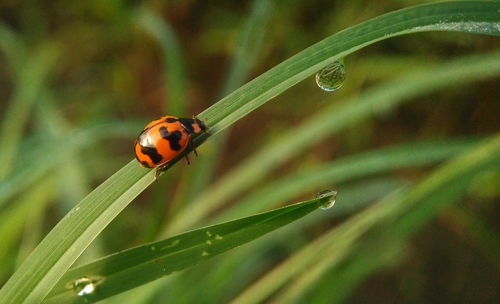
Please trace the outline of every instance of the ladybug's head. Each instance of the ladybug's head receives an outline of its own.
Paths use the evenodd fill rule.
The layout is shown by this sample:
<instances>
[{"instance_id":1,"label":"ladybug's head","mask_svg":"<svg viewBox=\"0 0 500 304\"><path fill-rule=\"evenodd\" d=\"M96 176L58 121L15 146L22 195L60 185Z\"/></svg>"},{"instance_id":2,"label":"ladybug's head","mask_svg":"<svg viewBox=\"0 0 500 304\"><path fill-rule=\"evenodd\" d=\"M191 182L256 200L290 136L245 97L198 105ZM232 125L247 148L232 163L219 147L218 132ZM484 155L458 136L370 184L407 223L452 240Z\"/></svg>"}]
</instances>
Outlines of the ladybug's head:
<instances>
[{"instance_id":1,"label":"ladybug's head","mask_svg":"<svg viewBox=\"0 0 500 304\"><path fill-rule=\"evenodd\" d=\"M196 118L191 119L183 118L179 118L178 120L186 131L188 132L188 134L198 133L202 131L206 131L208 129L207 128L203 122Z\"/></svg>"},{"instance_id":2,"label":"ladybug's head","mask_svg":"<svg viewBox=\"0 0 500 304\"><path fill-rule=\"evenodd\" d=\"M203 122L196 118L193 120L195 120L195 124L198 125L198 126L200 130L200 131L204 131L204 133L207 129L207 128Z\"/></svg>"}]
</instances>

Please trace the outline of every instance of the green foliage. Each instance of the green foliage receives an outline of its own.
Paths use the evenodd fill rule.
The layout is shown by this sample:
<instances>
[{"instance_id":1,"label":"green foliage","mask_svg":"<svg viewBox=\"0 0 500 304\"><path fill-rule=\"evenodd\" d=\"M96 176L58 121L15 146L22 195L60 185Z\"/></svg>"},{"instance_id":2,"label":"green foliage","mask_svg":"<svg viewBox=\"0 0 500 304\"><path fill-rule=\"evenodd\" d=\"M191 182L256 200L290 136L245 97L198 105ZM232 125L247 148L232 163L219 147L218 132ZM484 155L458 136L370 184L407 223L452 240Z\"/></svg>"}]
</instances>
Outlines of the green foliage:
<instances>
[{"instance_id":1,"label":"green foliage","mask_svg":"<svg viewBox=\"0 0 500 304\"><path fill-rule=\"evenodd\" d=\"M147 303L198 303L201 298L214 303L300 302L337 303L358 295L352 291L377 271L405 263L411 237L442 216L466 231L493 266L498 234L486 219L497 197L500 143L496 122L498 86L491 78L500 76L500 54L497 49L500 32L500 3L458 1L415 6L383 14L399 4L362 5L356 1L342 4L255 0L248 8L226 6L215 10L203 3L149 3L150 7L113 2L60 3L47 8L33 1L19 6L9 3L0 15L0 64L7 68L0 75L1 112L0 139L0 261L0 303L84 303L97 301ZM141 168L131 157L131 143L145 122L164 113L189 116L193 109L208 108L197 115L210 129L192 139L200 155L190 167L174 165L154 184L154 171ZM347 79L343 88L335 93L322 93L314 84L298 83L339 58L347 65ZM330 198L312 199L319 190L336 189L339 193L335 207L303 217L324 204ZM218 94L213 88L227 69L220 102L200 102ZM250 216L299 198L305 202ZM405 297L425 303L425 294L410 291ZM476 298L492 302L495 297L483 292ZM232 58L229 69L220 64L220 58ZM191 151L186 150L172 161L173 165ZM339 289L331 294L330 280ZM241 86L253 74L261 75ZM463 206L474 199L472 210ZM275 97L280 102L262 105ZM248 121L245 116L258 109ZM91 283L95 289L82 289ZM404 269L395 272L405 277ZM280 233L268 233L281 227Z\"/></svg>"}]
</instances>

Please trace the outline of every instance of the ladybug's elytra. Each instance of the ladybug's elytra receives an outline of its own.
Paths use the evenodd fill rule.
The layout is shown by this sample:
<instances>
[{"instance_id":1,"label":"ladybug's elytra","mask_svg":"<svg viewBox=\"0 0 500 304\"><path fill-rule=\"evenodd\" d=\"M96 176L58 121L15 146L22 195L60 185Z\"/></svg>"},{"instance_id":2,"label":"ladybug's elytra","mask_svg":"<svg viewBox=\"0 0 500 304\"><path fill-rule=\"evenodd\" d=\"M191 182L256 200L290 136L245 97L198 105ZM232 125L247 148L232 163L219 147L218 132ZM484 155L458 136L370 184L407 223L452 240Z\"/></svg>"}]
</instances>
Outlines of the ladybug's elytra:
<instances>
[{"instance_id":1,"label":"ladybug's elytra","mask_svg":"<svg viewBox=\"0 0 500 304\"><path fill-rule=\"evenodd\" d=\"M155 176L156 179L160 172L168 167L168 162L184 150L187 146L191 144L190 137L191 134L198 133L207 129L203 122L196 118L180 118L172 116L165 116L161 118L153 121L146 125L135 141L135 150L136 158L143 167L149 168L158 167ZM189 160L186 154L186 158L189 165Z\"/></svg>"}]
</instances>

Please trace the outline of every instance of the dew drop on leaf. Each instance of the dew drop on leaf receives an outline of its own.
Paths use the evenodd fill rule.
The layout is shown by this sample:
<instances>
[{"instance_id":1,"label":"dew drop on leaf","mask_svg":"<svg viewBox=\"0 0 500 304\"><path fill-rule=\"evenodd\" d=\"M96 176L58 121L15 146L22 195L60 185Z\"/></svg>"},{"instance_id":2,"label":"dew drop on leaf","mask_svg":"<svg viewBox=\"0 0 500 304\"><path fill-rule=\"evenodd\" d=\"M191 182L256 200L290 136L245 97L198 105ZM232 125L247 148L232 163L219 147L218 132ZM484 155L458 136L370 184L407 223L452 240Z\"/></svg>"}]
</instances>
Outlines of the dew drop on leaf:
<instances>
[{"instance_id":1,"label":"dew drop on leaf","mask_svg":"<svg viewBox=\"0 0 500 304\"><path fill-rule=\"evenodd\" d=\"M342 87L343 83L346 78L346 70L344 64L337 60L316 73L316 82L319 87L323 90L329 92L337 90Z\"/></svg>"},{"instance_id":2,"label":"dew drop on leaf","mask_svg":"<svg viewBox=\"0 0 500 304\"><path fill-rule=\"evenodd\" d=\"M73 289L77 294L79 296L84 296L92 294L94 292L96 284L100 281L102 281L102 278L94 278L82 277L69 284L69 287Z\"/></svg>"},{"instance_id":3,"label":"dew drop on leaf","mask_svg":"<svg viewBox=\"0 0 500 304\"><path fill-rule=\"evenodd\" d=\"M334 205L336 201L337 191L333 190L326 190L319 192L316 196L316 198L322 198L328 196L330 196L330 199L319 209L326 210L330 208Z\"/></svg>"}]
</instances>

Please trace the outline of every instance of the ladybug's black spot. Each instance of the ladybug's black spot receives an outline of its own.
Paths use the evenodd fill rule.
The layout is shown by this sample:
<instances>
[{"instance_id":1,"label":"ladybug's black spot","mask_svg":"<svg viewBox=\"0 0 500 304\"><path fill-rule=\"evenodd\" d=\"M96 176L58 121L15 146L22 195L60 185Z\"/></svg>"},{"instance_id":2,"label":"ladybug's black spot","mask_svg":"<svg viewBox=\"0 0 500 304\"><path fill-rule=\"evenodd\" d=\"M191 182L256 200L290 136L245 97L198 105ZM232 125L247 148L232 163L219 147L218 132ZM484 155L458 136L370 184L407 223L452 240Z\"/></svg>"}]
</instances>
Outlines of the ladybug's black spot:
<instances>
[{"instance_id":1,"label":"ladybug's black spot","mask_svg":"<svg viewBox=\"0 0 500 304\"><path fill-rule=\"evenodd\" d=\"M179 121L187 132L190 134L193 134L194 132L193 124L196 122L192 119L183 118L179 118Z\"/></svg>"},{"instance_id":2,"label":"ladybug's black spot","mask_svg":"<svg viewBox=\"0 0 500 304\"><path fill-rule=\"evenodd\" d=\"M152 161L156 164L162 161L162 156L158 154L157 149L153 147L149 147L141 146L141 152L149 156ZM147 167L149 167L148 165Z\"/></svg>"},{"instance_id":3,"label":"ladybug's black spot","mask_svg":"<svg viewBox=\"0 0 500 304\"><path fill-rule=\"evenodd\" d=\"M170 117L168 118L167 118L164 120L168 123L173 123L177 121L178 121L178 119Z\"/></svg>"},{"instance_id":4,"label":"ladybug's black spot","mask_svg":"<svg viewBox=\"0 0 500 304\"><path fill-rule=\"evenodd\" d=\"M138 155L136 153L135 155L137 160L141 165L142 166L148 168L150 167L148 163L144 161L142 161L140 160ZM138 144L136 140L136 145Z\"/></svg>"},{"instance_id":5,"label":"ladybug's black spot","mask_svg":"<svg viewBox=\"0 0 500 304\"><path fill-rule=\"evenodd\" d=\"M168 132L167 128L163 126L159 130L160 133L163 138L169 141L170 147L172 150L176 151L180 151L181 147L179 142L182 137L182 133L181 132L177 130L172 132Z\"/></svg>"}]
</instances>

